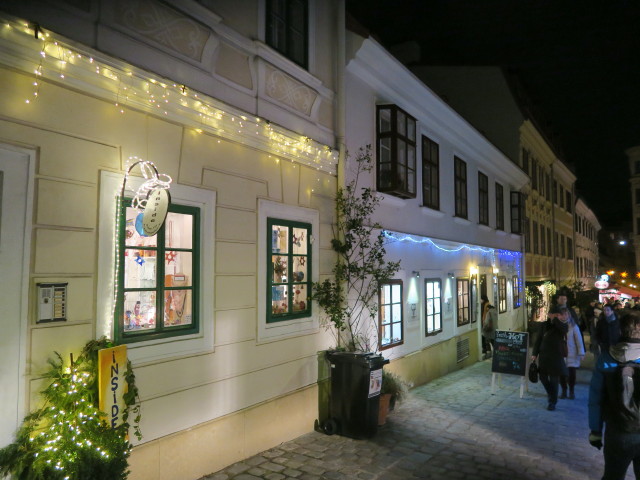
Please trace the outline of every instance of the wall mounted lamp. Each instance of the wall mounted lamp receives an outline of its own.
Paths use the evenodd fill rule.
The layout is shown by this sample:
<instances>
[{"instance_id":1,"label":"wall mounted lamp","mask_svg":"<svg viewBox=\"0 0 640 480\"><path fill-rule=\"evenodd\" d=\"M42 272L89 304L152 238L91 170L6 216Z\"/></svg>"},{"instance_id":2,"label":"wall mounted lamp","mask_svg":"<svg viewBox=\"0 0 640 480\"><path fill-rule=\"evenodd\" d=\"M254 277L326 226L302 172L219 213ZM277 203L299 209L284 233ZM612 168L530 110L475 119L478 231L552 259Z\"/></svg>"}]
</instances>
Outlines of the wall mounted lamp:
<instances>
[{"instance_id":1,"label":"wall mounted lamp","mask_svg":"<svg viewBox=\"0 0 640 480\"><path fill-rule=\"evenodd\" d=\"M420 276L420 275L419 271L412 271L412 275L416 277L417 278L421 277Z\"/></svg>"}]
</instances>

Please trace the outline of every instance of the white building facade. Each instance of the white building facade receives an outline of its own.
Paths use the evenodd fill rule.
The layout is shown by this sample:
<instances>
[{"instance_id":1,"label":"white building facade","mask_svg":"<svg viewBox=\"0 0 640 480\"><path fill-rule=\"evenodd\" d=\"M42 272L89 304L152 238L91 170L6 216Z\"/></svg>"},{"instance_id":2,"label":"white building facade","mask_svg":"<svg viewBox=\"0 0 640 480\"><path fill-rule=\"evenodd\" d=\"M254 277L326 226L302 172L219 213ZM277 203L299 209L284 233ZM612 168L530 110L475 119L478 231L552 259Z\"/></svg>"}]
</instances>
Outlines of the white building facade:
<instances>
[{"instance_id":1,"label":"white building facade","mask_svg":"<svg viewBox=\"0 0 640 480\"><path fill-rule=\"evenodd\" d=\"M393 310L395 314L378 318L378 336L372 340L392 362L390 367L412 382L419 384L480 359L480 297L486 294L499 313L499 330L525 330L523 239L524 189L528 181L526 174L392 56L372 39L348 31L346 79L347 146L350 152L371 144L377 164L362 186L375 189L382 200L374 216L387 235L386 251L389 259L401 262L401 269L389 285L381 285L379 310ZM353 170L347 160L344 169L347 183Z\"/></svg>"}]
</instances>

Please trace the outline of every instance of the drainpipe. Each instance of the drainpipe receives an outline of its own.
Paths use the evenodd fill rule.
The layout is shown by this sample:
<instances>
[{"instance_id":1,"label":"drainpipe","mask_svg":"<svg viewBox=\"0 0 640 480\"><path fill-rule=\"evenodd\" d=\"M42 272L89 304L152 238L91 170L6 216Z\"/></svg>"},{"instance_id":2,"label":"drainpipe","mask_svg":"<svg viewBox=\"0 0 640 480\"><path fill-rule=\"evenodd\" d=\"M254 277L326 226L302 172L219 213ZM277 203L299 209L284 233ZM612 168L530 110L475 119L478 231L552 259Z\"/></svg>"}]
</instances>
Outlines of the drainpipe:
<instances>
[{"instance_id":1,"label":"drainpipe","mask_svg":"<svg viewBox=\"0 0 640 480\"><path fill-rule=\"evenodd\" d=\"M346 133L346 104L345 85L346 33L345 8L345 0L338 0L336 5L338 10L336 27L337 29L337 64L336 69L337 77L336 81L337 99L337 120L336 118L337 141L339 152L339 156L337 172L337 184L338 188L344 186L345 180L344 171L345 167L346 153L345 137Z\"/></svg>"}]
</instances>

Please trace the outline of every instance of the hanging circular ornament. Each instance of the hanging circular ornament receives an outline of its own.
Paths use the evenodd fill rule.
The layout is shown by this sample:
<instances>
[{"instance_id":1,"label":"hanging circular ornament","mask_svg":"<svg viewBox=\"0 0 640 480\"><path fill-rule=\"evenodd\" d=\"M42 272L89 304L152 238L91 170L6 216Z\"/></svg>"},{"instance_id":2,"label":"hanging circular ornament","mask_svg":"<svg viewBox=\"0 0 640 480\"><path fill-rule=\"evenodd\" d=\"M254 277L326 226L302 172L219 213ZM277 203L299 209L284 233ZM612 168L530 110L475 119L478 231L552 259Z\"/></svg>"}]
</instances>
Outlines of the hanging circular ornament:
<instances>
[{"instance_id":1,"label":"hanging circular ornament","mask_svg":"<svg viewBox=\"0 0 640 480\"><path fill-rule=\"evenodd\" d=\"M149 193L143 214L142 223L143 230L147 236L154 236L160 229L165 221L170 203L170 196L169 191L165 188L156 188Z\"/></svg>"}]
</instances>

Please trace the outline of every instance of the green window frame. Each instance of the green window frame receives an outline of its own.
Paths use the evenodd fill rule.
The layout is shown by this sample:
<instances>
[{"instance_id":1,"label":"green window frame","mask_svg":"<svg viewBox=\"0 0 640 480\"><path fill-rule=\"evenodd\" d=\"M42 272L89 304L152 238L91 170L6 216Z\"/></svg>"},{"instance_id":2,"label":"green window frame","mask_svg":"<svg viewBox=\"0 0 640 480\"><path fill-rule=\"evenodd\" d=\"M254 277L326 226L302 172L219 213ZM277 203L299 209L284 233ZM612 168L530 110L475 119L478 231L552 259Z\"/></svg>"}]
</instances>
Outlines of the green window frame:
<instances>
[{"instance_id":1,"label":"green window frame","mask_svg":"<svg viewBox=\"0 0 640 480\"><path fill-rule=\"evenodd\" d=\"M116 344L131 343L198 333L200 326L199 314L200 282L200 208L190 206L170 204L164 225L155 235L147 237L140 236L135 229L136 209L131 208L131 199L124 199L120 206L117 237L117 251L118 271L114 328L114 336Z\"/></svg>"},{"instance_id":2,"label":"green window frame","mask_svg":"<svg viewBox=\"0 0 640 480\"><path fill-rule=\"evenodd\" d=\"M311 290L312 266L312 250L311 245L312 225L308 223L272 218L268 217L267 222L267 300L266 319L267 323L272 323L312 316L312 304L309 300Z\"/></svg>"},{"instance_id":3,"label":"green window frame","mask_svg":"<svg viewBox=\"0 0 640 480\"><path fill-rule=\"evenodd\" d=\"M402 280L390 280L379 285L378 293L379 341L379 349L382 350L403 344L404 340L403 309L403 284Z\"/></svg>"}]
</instances>

